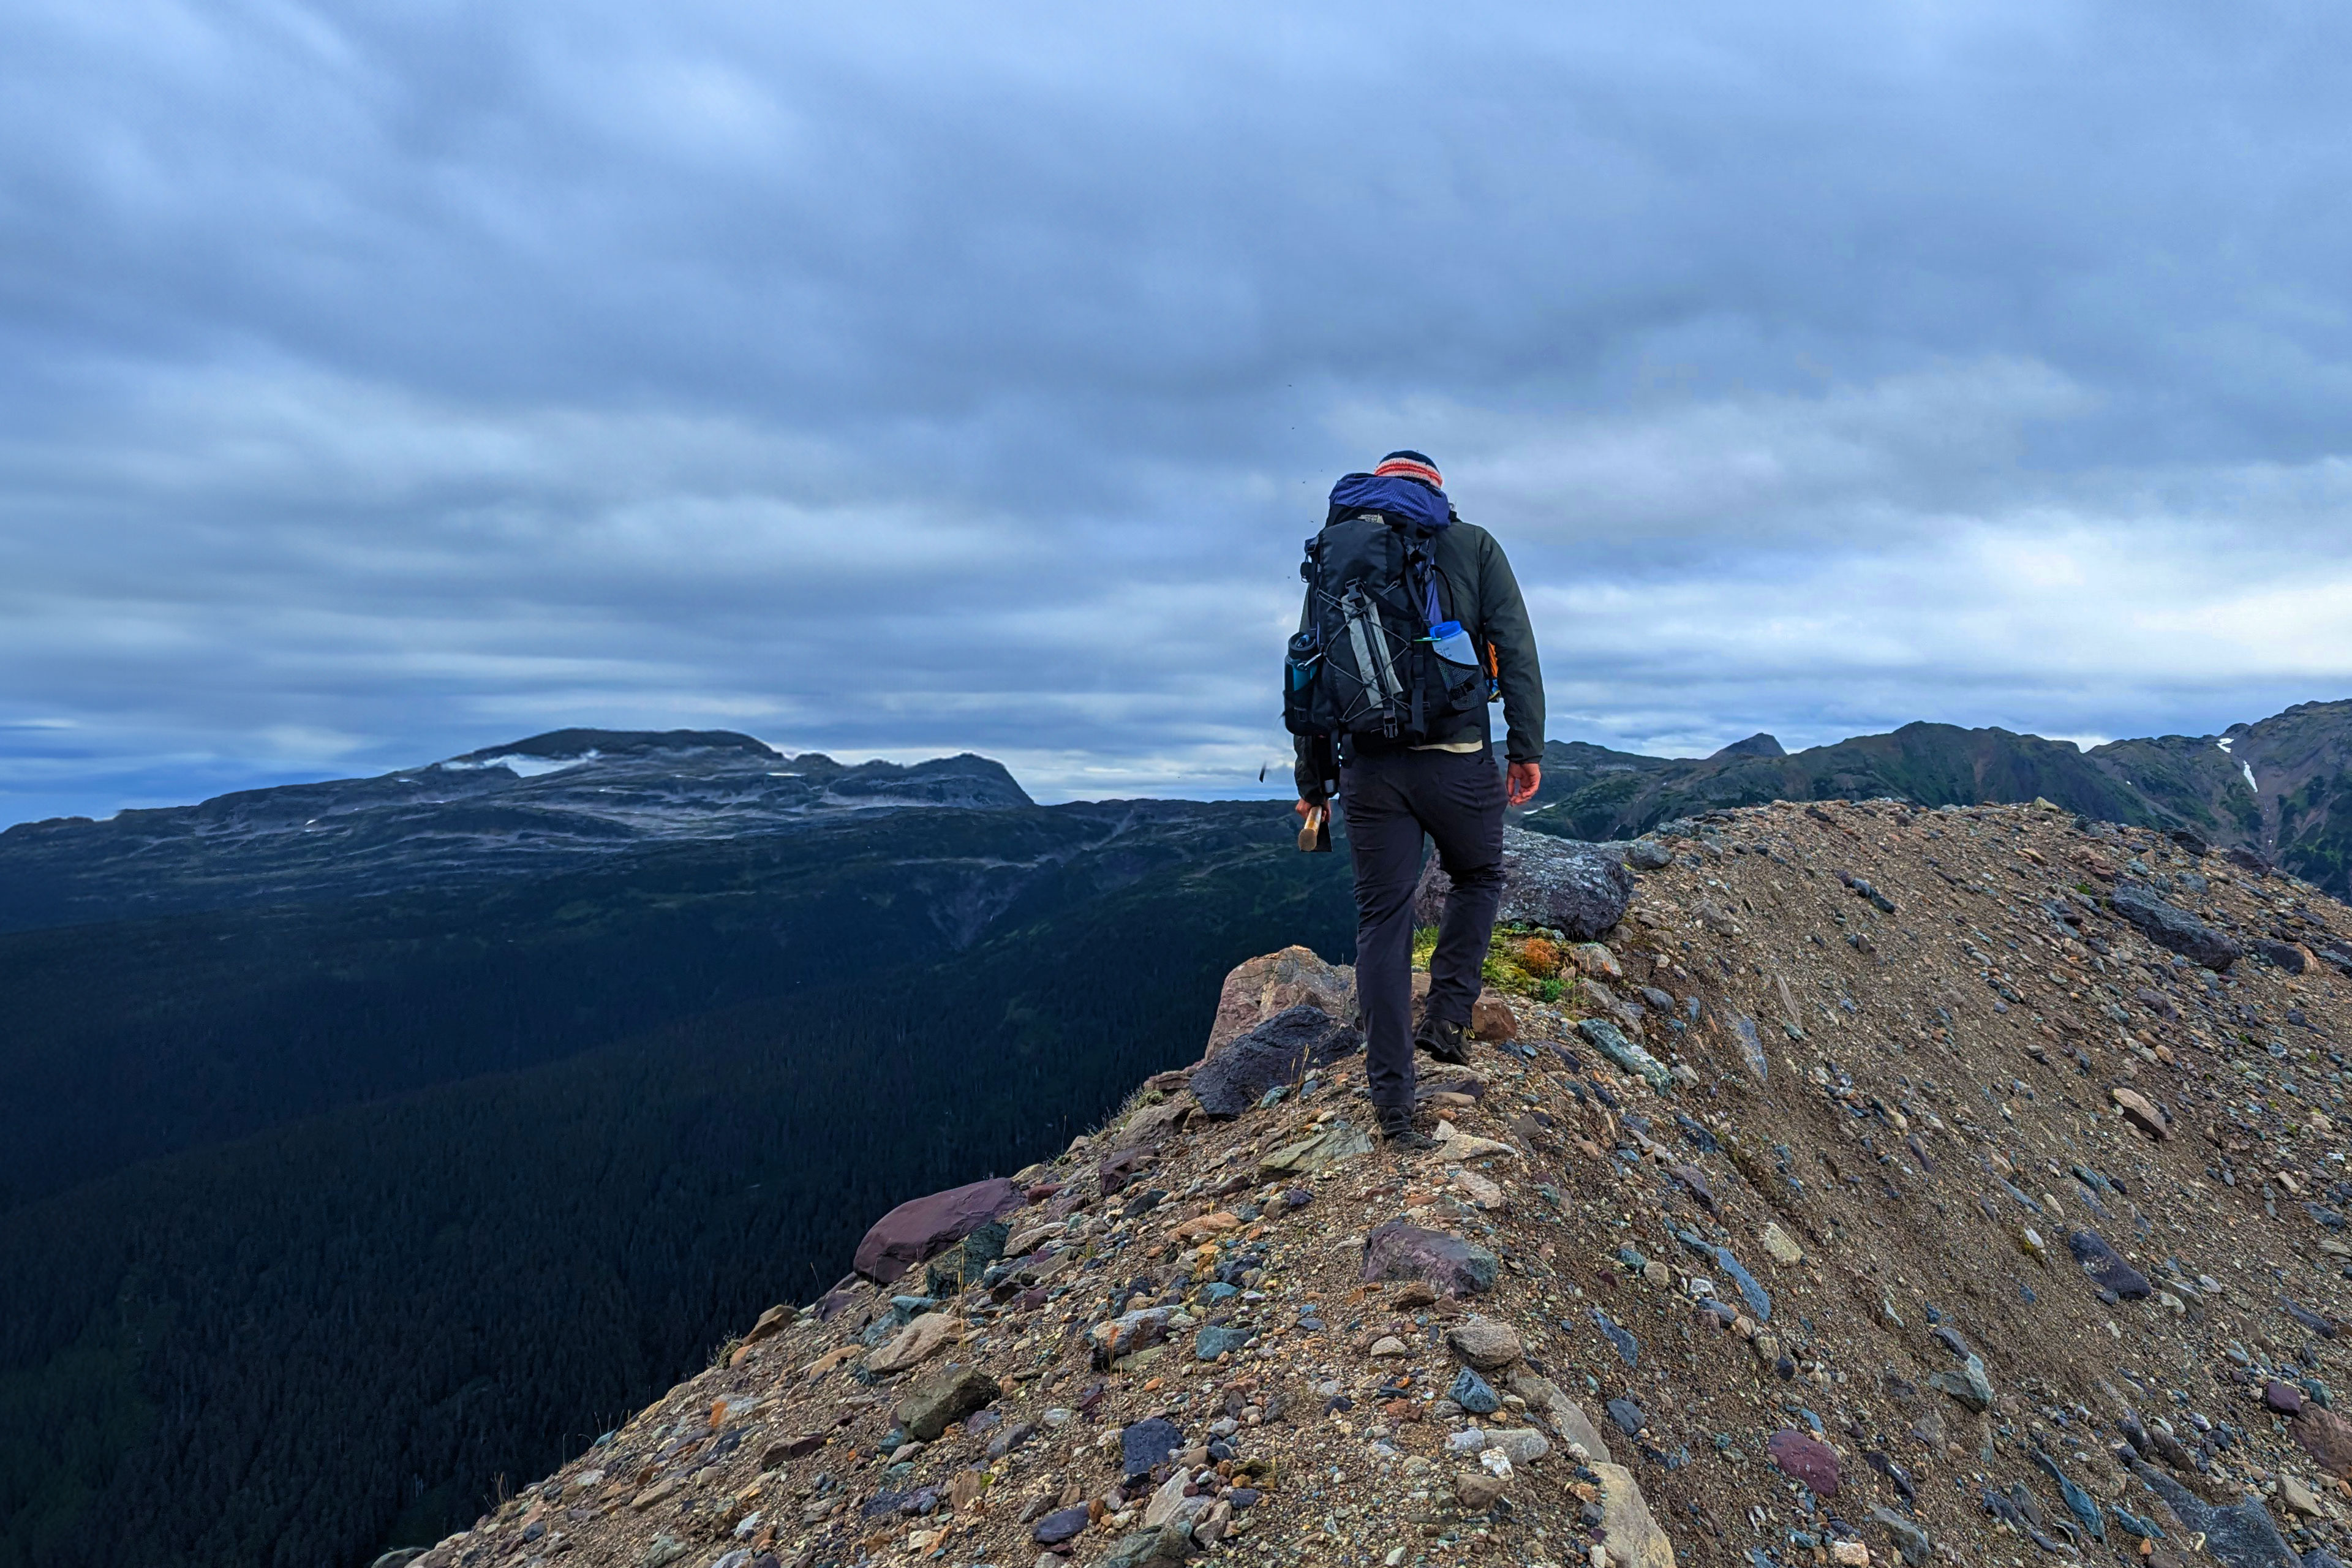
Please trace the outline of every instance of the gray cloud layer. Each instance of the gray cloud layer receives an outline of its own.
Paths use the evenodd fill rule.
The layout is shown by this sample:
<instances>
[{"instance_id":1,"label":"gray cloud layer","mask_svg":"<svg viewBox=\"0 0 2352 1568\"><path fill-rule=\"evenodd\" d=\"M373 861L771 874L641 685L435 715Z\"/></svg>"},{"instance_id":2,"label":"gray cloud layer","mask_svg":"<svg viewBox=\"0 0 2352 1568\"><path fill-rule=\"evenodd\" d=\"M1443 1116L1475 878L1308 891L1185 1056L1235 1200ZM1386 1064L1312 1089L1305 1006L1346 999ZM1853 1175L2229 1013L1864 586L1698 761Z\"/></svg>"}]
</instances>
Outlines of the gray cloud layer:
<instances>
[{"instance_id":1,"label":"gray cloud layer","mask_svg":"<svg viewBox=\"0 0 2352 1568\"><path fill-rule=\"evenodd\" d=\"M185 797L247 783L394 766L563 724L720 725L856 756L988 750L1047 795L1241 792L1283 745L1270 710L1297 552L1332 475L1402 443L1435 452L1464 511L1501 533L1537 605L1559 736L1690 752L1768 725L1796 744L1927 716L2089 736L2213 728L2347 686L2347 132L2336 102L2352 21L2315 7L1457 8L869 8L780 15L738 6L26 4L0 28L0 820Z\"/></svg>"}]
</instances>

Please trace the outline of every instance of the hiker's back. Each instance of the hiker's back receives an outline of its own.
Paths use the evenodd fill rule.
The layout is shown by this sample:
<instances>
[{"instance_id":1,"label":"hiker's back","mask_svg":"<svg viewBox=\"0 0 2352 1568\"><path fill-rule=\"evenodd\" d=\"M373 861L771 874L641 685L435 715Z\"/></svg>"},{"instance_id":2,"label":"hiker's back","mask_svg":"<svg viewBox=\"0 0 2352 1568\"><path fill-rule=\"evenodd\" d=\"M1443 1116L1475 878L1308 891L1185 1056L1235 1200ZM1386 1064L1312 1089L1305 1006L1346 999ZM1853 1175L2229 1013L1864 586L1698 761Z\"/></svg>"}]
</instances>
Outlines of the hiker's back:
<instances>
[{"instance_id":1,"label":"hiker's back","mask_svg":"<svg viewBox=\"0 0 2352 1568\"><path fill-rule=\"evenodd\" d=\"M1301 574L1308 587L1302 629L1291 641L1286 660L1285 721L1294 735L1347 737L1359 745L1411 747L1450 739L1479 710L1486 697L1486 679L1473 641L1454 619L1454 583L1437 565L1439 540L1451 520L1391 486L1360 486L1353 496L1343 482L1325 527L1307 545Z\"/></svg>"}]
</instances>

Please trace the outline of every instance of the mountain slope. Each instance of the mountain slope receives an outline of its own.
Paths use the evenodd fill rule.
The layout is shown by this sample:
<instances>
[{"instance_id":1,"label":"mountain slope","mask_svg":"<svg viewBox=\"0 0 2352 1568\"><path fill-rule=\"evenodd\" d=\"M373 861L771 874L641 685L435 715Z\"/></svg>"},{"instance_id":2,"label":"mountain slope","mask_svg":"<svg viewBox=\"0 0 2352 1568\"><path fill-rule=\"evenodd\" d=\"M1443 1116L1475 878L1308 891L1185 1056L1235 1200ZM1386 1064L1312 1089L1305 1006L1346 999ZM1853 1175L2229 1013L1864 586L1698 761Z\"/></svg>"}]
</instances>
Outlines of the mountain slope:
<instances>
[{"instance_id":1,"label":"mountain slope","mask_svg":"<svg viewBox=\"0 0 2352 1568\"><path fill-rule=\"evenodd\" d=\"M1113 1126L1019 1175L1003 1229L978 1233L958 1263L740 1321L748 1341L414 1566L1029 1563L1043 1549L1089 1565L1300 1560L1403 1568L1463 1561L1718 1565L2084 1560L2322 1568L2346 1542L2352 1426L2327 1407L2346 1382L2344 1036L2352 1023L2352 910L2284 876L2257 877L2154 835L2020 806L1916 812L1887 805L1748 808L1708 817L1640 881L1631 912L1557 1006L1509 997L1513 1037L1424 1082L1450 1139L1426 1156L1368 1146L1356 1057L1229 1121L1210 1121L1176 1074L1155 1079Z\"/></svg>"},{"instance_id":2,"label":"mountain slope","mask_svg":"<svg viewBox=\"0 0 2352 1568\"><path fill-rule=\"evenodd\" d=\"M2007 731L1920 722L1787 755L1769 736L1753 737L1705 759L1661 760L1580 744L1547 746L1545 788L1528 811L1526 826L1570 837L1619 840L1698 812L1786 800L1893 798L1925 806L2050 800L2091 819L2191 830L2218 846L2245 847L2342 896L2352 895L2352 702L2308 703L2216 736L2120 741L2083 752L2072 743Z\"/></svg>"},{"instance_id":3,"label":"mountain slope","mask_svg":"<svg viewBox=\"0 0 2352 1568\"><path fill-rule=\"evenodd\" d=\"M2177 821L2220 843L2245 845L2341 895L2352 883L2352 701L2303 703L2256 723L2233 726L2221 736L2117 742L2090 754L2124 778Z\"/></svg>"}]
</instances>

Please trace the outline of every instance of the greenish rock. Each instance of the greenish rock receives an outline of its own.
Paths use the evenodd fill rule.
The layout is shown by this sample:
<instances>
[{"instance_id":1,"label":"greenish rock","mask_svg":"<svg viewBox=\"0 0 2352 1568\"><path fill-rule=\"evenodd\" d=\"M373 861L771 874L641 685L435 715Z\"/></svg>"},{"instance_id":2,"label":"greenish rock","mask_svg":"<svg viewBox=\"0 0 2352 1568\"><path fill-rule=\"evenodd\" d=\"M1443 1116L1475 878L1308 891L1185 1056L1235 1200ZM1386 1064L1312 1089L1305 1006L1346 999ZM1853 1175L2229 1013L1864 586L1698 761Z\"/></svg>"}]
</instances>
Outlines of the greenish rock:
<instances>
[{"instance_id":1,"label":"greenish rock","mask_svg":"<svg viewBox=\"0 0 2352 1568\"><path fill-rule=\"evenodd\" d=\"M1374 1142L1370 1133L1344 1121L1336 1121L1317 1133L1276 1151L1260 1160L1259 1173L1261 1177L1311 1174L1334 1163L1371 1152Z\"/></svg>"},{"instance_id":2,"label":"greenish rock","mask_svg":"<svg viewBox=\"0 0 2352 1568\"><path fill-rule=\"evenodd\" d=\"M1645 1050L1631 1042L1614 1024L1600 1017L1586 1017L1575 1026L1584 1039L1625 1071L1638 1075L1658 1090L1664 1091L1673 1084L1672 1072Z\"/></svg>"},{"instance_id":3,"label":"greenish rock","mask_svg":"<svg viewBox=\"0 0 2352 1568\"><path fill-rule=\"evenodd\" d=\"M1250 1331L1228 1326L1213 1325L1202 1329L1195 1337L1195 1356L1202 1362L1213 1362L1222 1354L1246 1347L1253 1336Z\"/></svg>"},{"instance_id":4,"label":"greenish rock","mask_svg":"<svg viewBox=\"0 0 2352 1568\"><path fill-rule=\"evenodd\" d=\"M908 1436L926 1444L936 1440L946 1428L995 1401L1001 1391L996 1380L974 1366L949 1367L934 1373L911 1386L896 1407L897 1421Z\"/></svg>"},{"instance_id":5,"label":"greenish rock","mask_svg":"<svg viewBox=\"0 0 2352 1568\"><path fill-rule=\"evenodd\" d=\"M979 1283L989 1266L1002 1258L1010 1229L1004 1221L988 1224L966 1236L961 1242L929 1262L925 1276L929 1294L939 1300L951 1298L969 1286Z\"/></svg>"},{"instance_id":6,"label":"greenish rock","mask_svg":"<svg viewBox=\"0 0 2352 1568\"><path fill-rule=\"evenodd\" d=\"M1990 1407L1993 1399L1993 1391L1981 1358L1970 1352L1959 1372L1943 1371L1931 1374L1927 1380L1929 1385L1948 1394L1973 1411L1983 1411Z\"/></svg>"},{"instance_id":7,"label":"greenish rock","mask_svg":"<svg viewBox=\"0 0 2352 1568\"><path fill-rule=\"evenodd\" d=\"M1108 1555L1102 1559L1097 1568L1171 1568L1185 1562L1195 1551L1189 1521L1172 1520L1157 1529L1133 1531L1114 1543Z\"/></svg>"},{"instance_id":8,"label":"greenish rock","mask_svg":"<svg viewBox=\"0 0 2352 1568\"><path fill-rule=\"evenodd\" d=\"M656 1535L647 1547L642 1559L643 1568L667 1568L686 1555L688 1548L685 1543L667 1531Z\"/></svg>"},{"instance_id":9,"label":"greenish rock","mask_svg":"<svg viewBox=\"0 0 2352 1568\"><path fill-rule=\"evenodd\" d=\"M2095 1541L2104 1543L2106 1532L2104 1515L2094 1500L2078 1484L2072 1480L2047 1453L2038 1449L2033 1452L2032 1458L2059 1486L2063 1500Z\"/></svg>"}]
</instances>

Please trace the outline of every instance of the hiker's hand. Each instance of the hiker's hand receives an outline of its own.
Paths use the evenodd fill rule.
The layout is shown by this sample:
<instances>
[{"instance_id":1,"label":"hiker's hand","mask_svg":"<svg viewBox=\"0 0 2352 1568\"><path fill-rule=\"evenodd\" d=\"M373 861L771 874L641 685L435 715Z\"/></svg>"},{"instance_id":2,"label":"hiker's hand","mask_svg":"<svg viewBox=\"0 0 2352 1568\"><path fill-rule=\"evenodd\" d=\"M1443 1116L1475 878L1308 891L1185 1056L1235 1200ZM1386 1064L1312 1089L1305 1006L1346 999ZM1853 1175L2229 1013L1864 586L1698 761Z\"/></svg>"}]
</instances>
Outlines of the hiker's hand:
<instances>
[{"instance_id":1,"label":"hiker's hand","mask_svg":"<svg viewBox=\"0 0 2352 1568\"><path fill-rule=\"evenodd\" d=\"M1303 818L1312 810L1328 804L1324 802L1312 802L1303 798L1296 802L1294 813Z\"/></svg>"},{"instance_id":2,"label":"hiker's hand","mask_svg":"<svg viewBox=\"0 0 2352 1568\"><path fill-rule=\"evenodd\" d=\"M1538 794L1541 779L1540 764L1534 763L1513 763L1508 765L1507 779L1507 805L1517 807Z\"/></svg>"}]
</instances>

